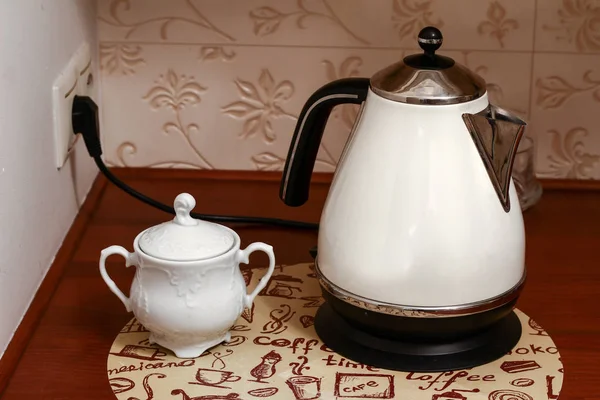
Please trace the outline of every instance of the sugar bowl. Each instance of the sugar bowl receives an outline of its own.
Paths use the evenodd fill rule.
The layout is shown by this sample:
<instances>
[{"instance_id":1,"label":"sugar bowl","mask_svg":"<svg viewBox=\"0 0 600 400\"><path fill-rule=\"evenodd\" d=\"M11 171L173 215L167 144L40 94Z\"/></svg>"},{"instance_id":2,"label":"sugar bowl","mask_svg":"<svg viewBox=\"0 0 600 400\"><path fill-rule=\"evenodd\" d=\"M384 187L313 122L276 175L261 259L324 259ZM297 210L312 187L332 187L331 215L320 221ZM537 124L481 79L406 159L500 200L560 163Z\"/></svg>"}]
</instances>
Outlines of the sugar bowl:
<instances>
[{"instance_id":1,"label":"sugar bowl","mask_svg":"<svg viewBox=\"0 0 600 400\"><path fill-rule=\"evenodd\" d=\"M195 206L195 200L188 192L177 195L174 204L176 216L171 220L149 228L139 233L133 241L133 253L118 245L110 246L101 251L99 266L101 275L111 291L122 301L127 311L132 312L136 318L150 332L149 341L173 351L178 358L197 358L207 350L231 338L230 330L246 307L251 307L255 298L268 282L274 270L275 258L272 246L261 242L252 243L242 250L239 234L225 226L191 217L190 212ZM119 289L107 273L105 264L108 257L115 254L123 257L127 267L135 265L136 271L128 297ZM253 291L249 294L239 263L249 264L249 255L256 251L263 251L269 256L269 267Z\"/></svg>"}]
</instances>

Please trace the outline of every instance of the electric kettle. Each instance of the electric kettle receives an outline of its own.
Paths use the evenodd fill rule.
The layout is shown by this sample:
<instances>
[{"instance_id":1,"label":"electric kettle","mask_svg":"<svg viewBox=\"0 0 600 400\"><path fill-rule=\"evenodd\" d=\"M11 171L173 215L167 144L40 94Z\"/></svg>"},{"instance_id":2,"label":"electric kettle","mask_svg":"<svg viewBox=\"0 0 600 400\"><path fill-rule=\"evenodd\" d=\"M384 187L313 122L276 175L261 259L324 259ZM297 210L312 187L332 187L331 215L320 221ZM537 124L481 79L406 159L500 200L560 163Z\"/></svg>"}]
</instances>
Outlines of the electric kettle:
<instances>
[{"instance_id":1,"label":"electric kettle","mask_svg":"<svg viewBox=\"0 0 600 400\"><path fill-rule=\"evenodd\" d=\"M511 174L515 154L526 125L524 121L489 102L485 81L475 73L448 57L436 53L443 41L442 33L434 27L426 27L418 34L418 42L423 52L409 56L367 78L349 78L333 81L319 88L306 102L300 114L290 146L281 182L280 197L288 206L302 206L308 198L311 175L327 119L335 106L346 103L360 104L360 110L341 156L321 215L315 269L326 303L318 313L315 328L328 346L351 359L382 367L412 370L440 370L474 366L502 356L516 344L522 332L513 310L525 280L525 234L522 214Z\"/></svg>"}]
</instances>

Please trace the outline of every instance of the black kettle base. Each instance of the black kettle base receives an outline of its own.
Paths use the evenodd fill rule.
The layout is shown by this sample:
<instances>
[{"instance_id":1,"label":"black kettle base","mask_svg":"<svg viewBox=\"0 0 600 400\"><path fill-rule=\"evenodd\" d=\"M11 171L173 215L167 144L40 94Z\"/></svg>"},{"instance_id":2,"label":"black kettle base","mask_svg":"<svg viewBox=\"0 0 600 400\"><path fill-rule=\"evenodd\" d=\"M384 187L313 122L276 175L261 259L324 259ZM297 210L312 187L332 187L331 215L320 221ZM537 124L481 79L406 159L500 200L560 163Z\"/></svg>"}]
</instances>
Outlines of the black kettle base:
<instances>
[{"instance_id":1,"label":"black kettle base","mask_svg":"<svg viewBox=\"0 0 600 400\"><path fill-rule=\"evenodd\" d=\"M522 329L519 319L513 311L485 331L463 338L441 343L407 342L379 337L363 331L348 323L326 302L318 310L315 316L314 325L317 334L326 346L351 362L359 363L377 368L407 372L440 372L470 368L486 364L500 358L513 349L521 337Z\"/></svg>"}]
</instances>

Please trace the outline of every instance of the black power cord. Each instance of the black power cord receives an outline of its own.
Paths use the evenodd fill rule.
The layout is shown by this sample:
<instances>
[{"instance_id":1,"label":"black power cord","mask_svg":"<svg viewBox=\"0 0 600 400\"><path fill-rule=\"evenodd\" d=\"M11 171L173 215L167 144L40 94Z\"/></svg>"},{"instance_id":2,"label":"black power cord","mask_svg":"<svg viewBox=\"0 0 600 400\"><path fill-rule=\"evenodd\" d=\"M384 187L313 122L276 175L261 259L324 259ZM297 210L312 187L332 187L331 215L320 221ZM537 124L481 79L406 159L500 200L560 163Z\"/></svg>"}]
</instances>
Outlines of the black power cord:
<instances>
[{"instance_id":1,"label":"black power cord","mask_svg":"<svg viewBox=\"0 0 600 400\"><path fill-rule=\"evenodd\" d=\"M101 157L102 151L99 135L98 105L89 97L76 95L73 102L72 115L72 123L74 134L81 134L83 138L89 154L94 160L99 169L109 181L133 197L153 207L171 214L175 215L174 208L152 199L135 190L117 178L104 163ZM319 225L314 223L263 217L213 215L207 214L189 213L194 218L213 222L236 223L264 224L290 228L309 229L318 229Z\"/></svg>"}]
</instances>

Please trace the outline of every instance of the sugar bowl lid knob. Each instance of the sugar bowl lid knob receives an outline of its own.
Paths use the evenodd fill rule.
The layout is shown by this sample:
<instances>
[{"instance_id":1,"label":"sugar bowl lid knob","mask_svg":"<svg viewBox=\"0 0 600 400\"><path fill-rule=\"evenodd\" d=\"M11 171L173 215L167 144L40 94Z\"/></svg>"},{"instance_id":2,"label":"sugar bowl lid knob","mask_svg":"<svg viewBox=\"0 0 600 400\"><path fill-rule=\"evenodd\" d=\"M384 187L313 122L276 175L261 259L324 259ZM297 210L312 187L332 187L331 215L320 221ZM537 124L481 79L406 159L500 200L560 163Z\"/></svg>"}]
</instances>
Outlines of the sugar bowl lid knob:
<instances>
[{"instance_id":1,"label":"sugar bowl lid knob","mask_svg":"<svg viewBox=\"0 0 600 400\"><path fill-rule=\"evenodd\" d=\"M188 226L198 225L199 220L192 218L190 214L195 207L196 206L196 202L193 196L187 193L180 193L175 199L174 204L174 208L176 215L173 221L179 225Z\"/></svg>"},{"instance_id":2,"label":"sugar bowl lid knob","mask_svg":"<svg viewBox=\"0 0 600 400\"><path fill-rule=\"evenodd\" d=\"M218 256L224 254L232 248L237 240L235 233L224 226L192 217L191 212L197 204L194 197L187 193L180 193L174 200L175 217L171 220L149 228L140 235L139 242L140 249L145 253L158 259L173 261L190 261L201 260Z\"/></svg>"}]
</instances>

